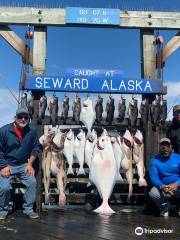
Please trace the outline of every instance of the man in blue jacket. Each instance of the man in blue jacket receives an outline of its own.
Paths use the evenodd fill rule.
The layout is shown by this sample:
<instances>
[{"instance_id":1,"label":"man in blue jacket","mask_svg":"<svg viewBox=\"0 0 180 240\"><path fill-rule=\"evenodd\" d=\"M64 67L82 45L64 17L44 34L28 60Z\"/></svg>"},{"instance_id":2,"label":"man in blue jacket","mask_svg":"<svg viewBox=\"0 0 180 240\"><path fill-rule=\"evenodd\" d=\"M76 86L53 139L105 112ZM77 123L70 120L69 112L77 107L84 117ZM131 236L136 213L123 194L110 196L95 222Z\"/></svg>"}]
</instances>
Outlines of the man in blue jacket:
<instances>
[{"instance_id":1,"label":"man in blue jacket","mask_svg":"<svg viewBox=\"0 0 180 240\"><path fill-rule=\"evenodd\" d=\"M149 171L150 179L153 185L154 185L150 191L149 194L152 200L160 210L160 215L165 217L169 216L168 201L174 201L176 205L178 211L179 217L180 215L180 210L179 212L180 202L180 155L172 152L172 146L170 140L167 138L162 138L160 141L159 151L159 155L156 156L151 160L150 165Z\"/></svg>"},{"instance_id":2,"label":"man in blue jacket","mask_svg":"<svg viewBox=\"0 0 180 240\"><path fill-rule=\"evenodd\" d=\"M9 206L11 184L11 180L14 175L18 176L21 182L26 186L26 190L24 194L24 198L23 211L28 217L32 218L38 218L38 214L33 211L33 205L35 201L36 193L36 186L35 171L33 167L33 164L40 152L38 136L35 127L29 124L29 114L27 108L19 108L16 112L15 121L0 128L0 220L5 219L8 213Z\"/></svg>"}]
</instances>

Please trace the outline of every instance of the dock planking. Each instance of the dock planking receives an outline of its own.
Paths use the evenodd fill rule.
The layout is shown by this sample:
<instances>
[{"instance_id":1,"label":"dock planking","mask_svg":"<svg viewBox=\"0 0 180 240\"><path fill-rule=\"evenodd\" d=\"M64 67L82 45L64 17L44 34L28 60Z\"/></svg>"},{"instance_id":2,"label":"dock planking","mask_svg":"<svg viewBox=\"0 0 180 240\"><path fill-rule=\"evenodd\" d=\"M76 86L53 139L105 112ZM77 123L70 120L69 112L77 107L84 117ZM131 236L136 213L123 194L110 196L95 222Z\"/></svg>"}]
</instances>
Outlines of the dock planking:
<instances>
[{"instance_id":1,"label":"dock planking","mask_svg":"<svg viewBox=\"0 0 180 240\"><path fill-rule=\"evenodd\" d=\"M100 239L107 240L132 239L138 238L134 232L136 227L140 227L150 229L172 229L174 233L168 234L142 234L141 239L151 238L152 239L166 239L169 235L169 239L180 239L180 218L174 215L166 219L151 215L146 215L142 214L142 208L129 206L111 206L116 210L116 214L109 216L98 215L92 212L85 212L83 206L77 205L76 206L70 205L63 208L58 207L44 208L40 219L34 220L29 219L21 213L23 211L17 211L11 215L8 216L6 220L0 220L0 240L20 240L25 238L27 240L72 240L102 240Z\"/></svg>"}]
</instances>

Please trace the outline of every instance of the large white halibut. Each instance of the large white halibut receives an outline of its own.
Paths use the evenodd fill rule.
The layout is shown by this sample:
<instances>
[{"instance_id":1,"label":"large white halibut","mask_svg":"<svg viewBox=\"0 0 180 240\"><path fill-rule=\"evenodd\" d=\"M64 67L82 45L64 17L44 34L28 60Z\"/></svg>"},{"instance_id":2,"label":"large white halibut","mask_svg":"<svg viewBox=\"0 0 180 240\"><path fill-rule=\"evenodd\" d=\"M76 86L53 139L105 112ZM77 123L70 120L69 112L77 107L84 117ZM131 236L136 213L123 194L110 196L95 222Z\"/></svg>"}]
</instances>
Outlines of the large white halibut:
<instances>
[{"instance_id":1,"label":"large white halibut","mask_svg":"<svg viewBox=\"0 0 180 240\"><path fill-rule=\"evenodd\" d=\"M93 108L92 100L88 97L83 103L83 105L80 116L80 121L83 122L83 123L87 129L88 131L88 133L89 135L93 124L95 120L95 112Z\"/></svg>"},{"instance_id":2,"label":"large white halibut","mask_svg":"<svg viewBox=\"0 0 180 240\"><path fill-rule=\"evenodd\" d=\"M66 158L69 165L67 173L67 175L70 174L74 174L72 166L73 162L74 145L74 134L72 130L73 129L70 129L66 136L66 138L64 144L64 154Z\"/></svg>"},{"instance_id":3,"label":"large white halibut","mask_svg":"<svg viewBox=\"0 0 180 240\"><path fill-rule=\"evenodd\" d=\"M113 149L114 155L116 161L117 167L116 179L117 181L121 181L123 182L122 176L121 176L120 172L121 162L123 159L125 155L124 151L122 150L121 143L117 137L111 137L111 141Z\"/></svg>"},{"instance_id":4,"label":"large white halibut","mask_svg":"<svg viewBox=\"0 0 180 240\"><path fill-rule=\"evenodd\" d=\"M147 183L145 179L144 178L145 173L144 162L144 150L143 137L142 133L138 130L137 130L134 136L133 153L133 160L135 161L137 168L139 179L139 186L147 186Z\"/></svg>"},{"instance_id":5,"label":"large white halibut","mask_svg":"<svg viewBox=\"0 0 180 240\"><path fill-rule=\"evenodd\" d=\"M89 177L91 181L95 184L102 199L103 200L102 205L95 210L94 211L101 214L111 214L115 212L109 207L108 200L113 190L116 179L116 168L117 168L111 143L110 138L111 137L104 135L106 134L102 134L102 135L98 140L96 146L95 146L92 160L91 165Z\"/></svg>"},{"instance_id":6,"label":"large white halibut","mask_svg":"<svg viewBox=\"0 0 180 240\"><path fill-rule=\"evenodd\" d=\"M95 145L97 142L97 134L95 130L93 129L91 133L86 140L85 149L85 163L88 165L89 169L91 164L93 153L93 152Z\"/></svg>"},{"instance_id":7,"label":"large white halibut","mask_svg":"<svg viewBox=\"0 0 180 240\"><path fill-rule=\"evenodd\" d=\"M122 147L124 151L125 155L125 156L121 162L121 167L125 170L126 174L126 177L129 184L129 188L128 199L129 201L131 196L132 196L133 186L133 176L132 159L132 152L133 138L129 130L126 130L126 131L123 137Z\"/></svg>"},{"instance_id":8,"label":"large white halibut","mask_svg":"<svg viewBox=\"0 0 180 240\"><path fill-rule=\"evenodd\" d=\"M78 175L85 175L85 172L83 167L84 161L85 145L85 132L81 129L78 135L77 135L75 139L74 150L75 155L79 163L80 167L78 173Z\"/></svg>"}]
</instances>

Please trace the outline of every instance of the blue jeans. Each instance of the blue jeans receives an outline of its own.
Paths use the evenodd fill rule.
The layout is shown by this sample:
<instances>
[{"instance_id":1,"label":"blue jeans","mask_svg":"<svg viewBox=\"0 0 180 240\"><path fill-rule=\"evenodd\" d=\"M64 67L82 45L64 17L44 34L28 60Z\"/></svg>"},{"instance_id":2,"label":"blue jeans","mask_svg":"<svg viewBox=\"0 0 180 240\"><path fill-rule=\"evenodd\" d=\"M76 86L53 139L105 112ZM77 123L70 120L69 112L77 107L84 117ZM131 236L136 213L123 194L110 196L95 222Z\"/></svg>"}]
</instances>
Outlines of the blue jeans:
<instances>
[{"instance_id":1,"label":"blue jeans","mask_svg":"<svg viewBox=\"0 0 180 240\"><path fill-rule=\"evenodd\" d=\"M10 166L11 172L10 176L6 177L3 177L0 173L0 213L2 212L6 214L7 213L8 213L10 197L10 190L12 189L11 184L11 180L13 176L18 176L21 182L22 183L26 186L26 190L24 194L24 198L23 211L26 215L27 214L33 211L33 205L35 201L36 195L36 180L34 176L29 176L25 174L25 168L27 164L28 163L17 166Z\"/></svg>"},{"instance_id":2,"label":"blue jeans","mask_svg":"<svg viewBox=\"0 0 180 240\"><path fill-rule=\"evenodd\" d=\"M158 188L154 186L155 187L152 187L149 193L151 199L156 205L160 210L163 210L166 205L168 204L168 201L173 201L177 208L179 208L180 206L180 187L178 187L178 188L171 197L166 196L166 195L163 191Z\"/></svg>"}]
</instances>

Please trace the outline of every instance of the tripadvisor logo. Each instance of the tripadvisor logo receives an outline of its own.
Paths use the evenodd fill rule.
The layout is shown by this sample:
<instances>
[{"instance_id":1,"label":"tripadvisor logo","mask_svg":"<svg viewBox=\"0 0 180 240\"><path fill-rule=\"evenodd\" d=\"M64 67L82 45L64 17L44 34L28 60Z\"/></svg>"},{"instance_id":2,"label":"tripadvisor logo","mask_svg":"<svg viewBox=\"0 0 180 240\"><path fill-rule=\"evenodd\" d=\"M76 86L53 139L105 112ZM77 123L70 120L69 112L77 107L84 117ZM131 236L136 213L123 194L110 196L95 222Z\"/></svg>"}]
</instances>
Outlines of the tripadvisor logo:
<instances>
[{"instance_id":1,"label":"tripadvisor logo","mask_svg":"<svg viewBox=\"0 0 180 240\"><path fill-rule=\"evenodd\" d=\"M139 236L143 234L169 234L173 233L173 229L167 229L163 228L153 229L138 227L136 227L135 230L135 234Z\"/></svg>"},{"instance_id":2,"label":"tripadvisor logo","mask_svg":"<svg viewBox=\"0 0 180 240\"><path fill-rule=\"evenodd\" d=\"M139 236L143 234L143 228L141 227L136 227L135 230L135 234Z\"/></svg>"}]
</instances>

